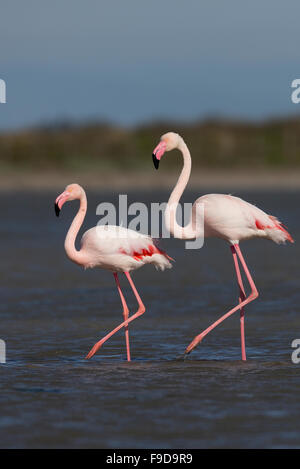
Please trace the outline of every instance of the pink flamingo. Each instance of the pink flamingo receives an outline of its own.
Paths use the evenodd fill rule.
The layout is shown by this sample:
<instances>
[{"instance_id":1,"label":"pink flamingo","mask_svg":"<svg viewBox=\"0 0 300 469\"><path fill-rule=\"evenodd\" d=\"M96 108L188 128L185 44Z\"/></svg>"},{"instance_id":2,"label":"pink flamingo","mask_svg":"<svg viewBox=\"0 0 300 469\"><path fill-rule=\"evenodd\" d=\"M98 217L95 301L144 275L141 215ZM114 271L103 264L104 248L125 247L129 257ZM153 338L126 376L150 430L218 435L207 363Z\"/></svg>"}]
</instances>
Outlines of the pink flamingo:
<instances>
[{"instance_id":1,"label":"pink flamingo","mask_svg":"<svg viewBox=\"0 0 300 469\"><path fill-rule=\"evenodd\" d=\"M115 280L122 304L124 321L94 345L86 358L91 358L96 352L111 336L124 327L126 340L127 360L130 361L130 349L128 324L145 312L145 307L142 301L130 275L131 271L139 268L146 264L152 264L158 269L162 270L172 267L169 256L158 248L151 237L136 232L122 227L109 225L93 227L84 233L81 240L81 248L78 252L75 246L76 237L83 223L87 209L87 199L84 189L76 183L67 186L64 192L58 196L55 202L55 212L58 217L62 207L65 202L79 199L80 203L79 210L70 227L65 240L65 251L70 260L85 268L99 267L113 272ZM138 311L129 318L129 310L119 282L118 272L124 273L128 280L138 303Z\"/></svg>"},{"instance_id":2,"label":"pink flamingo","mask_svg":"<svg viewBox=\"0 0 300 469\"><path fill-rule=\"evenodd\" d=\"M230 195L216 194L208 194L197 199L194 203L190 222L184 228L178 225L176 219L176 211L179 201L188 182L191 171L191 156L187 146L180 135L170 132L161 137L160 142L154 150L152 155L155 168L158 169L160 160L165 152L177 149L181 151L184 163L183 168L177 183L169 198L165 214L165 220L167 228L176 238L187 239L194 239L200 237L217 237L229 242L233 258L239 290L239 304L221 317L201 333L197 335L186 349L185 354L190 353L203 339L213 329L236 311L240 310L241 348L242 360L246 360L244 321L244 307L258 297L258 292L239 247L239 242L246 239L255 238L265 238L273 241L278 244L287 241L293 242L292 238L282 224L276 217L268 215L257 207L239 198ZM251 287L251 294L246 298L245 291L239 266L239 260ZM204 221L203 218L203 210L199 208L204 209Z\"/></svg>"}]
</instances>

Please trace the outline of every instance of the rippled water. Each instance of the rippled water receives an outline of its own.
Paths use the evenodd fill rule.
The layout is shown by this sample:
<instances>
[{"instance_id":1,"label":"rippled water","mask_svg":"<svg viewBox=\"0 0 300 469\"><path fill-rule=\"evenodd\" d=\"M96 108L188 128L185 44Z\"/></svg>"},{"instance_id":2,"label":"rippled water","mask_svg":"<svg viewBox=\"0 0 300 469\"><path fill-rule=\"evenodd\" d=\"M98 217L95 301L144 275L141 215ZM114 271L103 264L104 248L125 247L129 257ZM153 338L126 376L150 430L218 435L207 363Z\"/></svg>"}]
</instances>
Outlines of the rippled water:
<instances>
[{"instance_id":1,"label":"rippled water","mask_svg":"<svg viewBox=\"0 0 300 469\"><path fill-rule=\"evenodd\" d=\"M208 240L200 251L186 251L182 242L174 239L164 241L163 246L176 261L173 270L161 273L148 266L134 273L134 279L147 308L146 313L130 325L132 363L126 363L124 336L122 330L109 340L93 359L85 362L84 357L93 344L122 320L120 303L112 275L104 271L84 271L66 259L63 249L64 237L76 206L66 206L59 221L54 217L53 200L57 194L1 194L0 236L2 249L0 269L1 320L0 337L7 343L7 363L0 366L0 447L7 447L197 448L236 447L300 447L300 366L291 363L291 340L300 338L299 245L280 246L261 240L244 242L242 249L261 296L246 309L246 337L248 362L240 362L239 318L238 313L214 330L185 361L181 357L185 348L194 337L238 301L230 250L221 240ZM282 219L296 239L300 239L299 193L255 193L240 194ZM95 206L100 201L117 201L109 193L89 194L89 214L85 229L96 224ZM165 201L168 193L131 193L128 201ZM122 284L133 312L137 305L123 278ZM187 193L184 200L193 201L197 194Z\"/></svg>"}]
</instances>

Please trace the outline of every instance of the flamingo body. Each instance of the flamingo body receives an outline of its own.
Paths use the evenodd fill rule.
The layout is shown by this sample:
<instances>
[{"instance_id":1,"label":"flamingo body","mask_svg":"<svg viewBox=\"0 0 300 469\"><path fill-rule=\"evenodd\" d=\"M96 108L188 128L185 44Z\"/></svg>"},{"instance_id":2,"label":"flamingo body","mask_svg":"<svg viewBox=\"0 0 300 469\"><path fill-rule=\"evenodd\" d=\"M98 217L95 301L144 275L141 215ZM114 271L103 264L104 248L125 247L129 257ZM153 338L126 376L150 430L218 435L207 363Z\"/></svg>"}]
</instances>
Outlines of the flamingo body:
<instances>
[{"instance_id":1,"label":"flamingo body","mask_svg":"<svg viewBox=\"0 0 300 469\"><path fill-rule=\"evenodd\" d=\"M204 237L217 237L225 240L233 244L235 244L241 241L257 237L271 240L278 244L284 243L287 241L293 242L293 239L276 217L269 215L257 207L235 196L222 194L208 194L197 199L194 204L195 210L199 203L204 205Z\"/></svg>"},{"instance_id":2,"label":"flamingo body","mask_svg":"<svg viewBox=\"0 0 300 469\"><path fill-rule=\"evenodd\" d=\"M187 146L183 139L177 134L170 132L161 137L160 143L155 148L152 155L154 166L158 170L161 159L165 152L177 149L181 152L183 159L183 167L176 185L171 194L165 211L165 222L168 229L176 238L189 239L208 237L215 237L220 238L230 243L239 291L239 303L195 338L187 348L185 353L189 353L202 341L204 337L227 318L237 311L240 310L241 342L242 360L246 360L245 336L244 327L244 307L258 297L258 291L239 247L239 242L250 238L263 238L271 240L278 244L285 243L286 241L293 242L292 238L280 221L276 217L267 214L257 207L235 196L220 194L209 194L198 198L193 205L190 222L184 227L179 226L176 220L176 210L191 173L191 156ZM241 265L252 292L247 296L245 290L239 264Z\"/></svg>"},{"instance_id":3,"label":"flamingo body","mask_svg":"<svg viewBox=\"0 0 300 469\"><path fill-rule=\"evenodd\" d=\"M112 271L122 304L124 321L94 345L86 358L91 358L102 345L113 335L123 327L125 331L127 360L131 361L128 324L145 312L145 307L142 301L130 275L130 271L135 270L146 264L152 264L159 270L172 267L169 256L157 247L154 240L149 236L122 227L110 225L93 227L84 233L81 240L81 247L78 251L75 246L76 238L84 220L87 209L87 201L85 192L82 187L77 184L68 185L64 192L58 196L55 202L55 212L58 217L64 203L79 199L80 203L79 209L68 231L65 241L65 250L69 259L75 263L85 268L93 268L97 267ZM138 303L138 309L136 313L129 317L129 310L118 277L118 272L124 273L127 278Z\"/></svg>"},{"instance_id":4,"label":"flamingo body","mask_svg":"<svg viewBox=\"0 0 300 469\"><path fill-rule=\"evenodd\" d=\"M110 225L104 226L97 226L90 229L83 234L81 241L81 250L85 255L84 268L91 268L98 267L115 272L129 272L137 269L146 264L153 264L159 270L163 270L166 268L171 268L170 257L156 246L154 241L151 237L123 227Z\"/></svg>"}]
</instances>

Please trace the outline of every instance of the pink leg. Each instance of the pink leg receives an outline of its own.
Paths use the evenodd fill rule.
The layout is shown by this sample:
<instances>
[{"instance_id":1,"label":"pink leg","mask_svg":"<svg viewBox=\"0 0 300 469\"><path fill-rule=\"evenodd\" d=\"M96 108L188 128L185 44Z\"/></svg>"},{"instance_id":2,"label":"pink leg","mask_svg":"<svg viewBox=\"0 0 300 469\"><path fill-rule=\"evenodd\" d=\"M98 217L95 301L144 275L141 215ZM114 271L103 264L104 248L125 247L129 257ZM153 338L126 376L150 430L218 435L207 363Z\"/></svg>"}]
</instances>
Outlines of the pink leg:
<instances>
[{"instance_id":1,"label":"pink leg","mask_svg":"<svg viewBox=\"0 0 300 469\"><path fill-rule=\"evenodd\" d=\"M123 313L124 320L125 322L128 318L129 312L123 292L122 292L119 280L118 275L115 271L114 276L121 300L123 308ZM128 324L125 328L126 347L127 353L127 360L131 362L130 352L129 333L128 328Z\"/></svg>"},{"instance_id":2,"label":"pink leg","mask_svg":"<svg viewBox=\"0 0 300 469\"><path fill-rule=\"evenodd\" d=\"M239 303L243 302L246 298L242 277L240 271L238 260L235 248L234 246L231 246L231 249L233 257L236 272L237 280L240 292L239 297ZM240 311L240 318L241 340L241 348L242 360L246 362L246 354L245 339L244 318L244 308L242 307Z\"/></svg>"},{"instance_id":3,"label":"pink leg","mask_svg":"<svg viewBox=\"0 0 300 469\"><path fill-rule=\"evenodd\" d=\"M123 327L127 326L128 324L138 317L142 315L145 311L145 307L137 291L129 273L125 271L125 274L130 284L139 305L138 311L133 315L129 318L123 322L98 342L97 342L91 350L86 357L88 359L92 357L108 339Z\"/></svg>"},{"instance_id":4,"label":"pink leg","mask_svg":"<svg viewBox=\"0 0 300 469\"><path fill-rule=\"evenodd\" d=\"M234 245L237 254L239 258L250 285L251 291L250 295L243 301L241 302L235 307L225 314L205 330L200 334L194 338L190 345L186 349L185 354L189 353L200 343L207 334L222 322L228 317L238 310L243 308L249 303L258 297L258 292L255 285L247 266L240 249L238 244Z\"/></svg>"}]
</instances>

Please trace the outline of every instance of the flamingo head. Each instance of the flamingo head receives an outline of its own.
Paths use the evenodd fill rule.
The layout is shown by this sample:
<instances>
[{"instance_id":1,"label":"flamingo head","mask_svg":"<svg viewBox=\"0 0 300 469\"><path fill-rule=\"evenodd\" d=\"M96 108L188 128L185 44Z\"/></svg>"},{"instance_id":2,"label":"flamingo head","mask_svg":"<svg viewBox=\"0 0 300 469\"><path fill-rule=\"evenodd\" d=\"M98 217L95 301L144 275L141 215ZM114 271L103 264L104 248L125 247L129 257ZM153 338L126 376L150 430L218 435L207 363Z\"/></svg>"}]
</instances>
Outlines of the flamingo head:
<instances>
[{"instance_id":1,"label":"flamingo head","mask_svg":"<svg viewBox=\"0 0 300 469\"><path fill-rule=\"evenodd\" d=\"M55 201L55 205L54 205L56 216L58 217L60 213L61 209L65 202L75 200L80 198L83 190L81 186L77 184L71 184L66 187L65 191L58 196Z\"/></svg>"},{"instance_id":2,"label":"flamingo head","mask_svg":"<svg viewBox=\"0 0 300 469\"><path fill-rule=\"evenodd\" d=\"M157 170L159 168L159 164L160 160L166 151L170 151L178 147L180 143L181 137L177 134L173 132L168 132L161 137L160 142L153 151L152 155L154 166Z\"/></svg>"}]
</instances>

